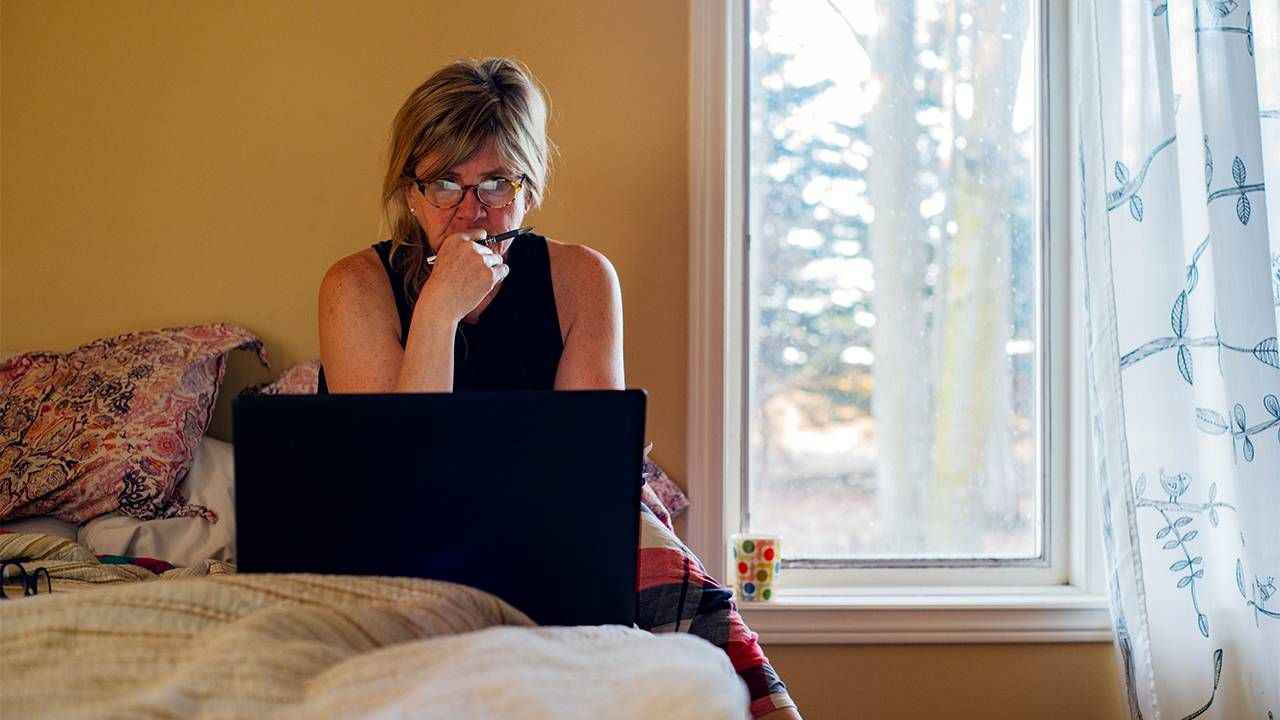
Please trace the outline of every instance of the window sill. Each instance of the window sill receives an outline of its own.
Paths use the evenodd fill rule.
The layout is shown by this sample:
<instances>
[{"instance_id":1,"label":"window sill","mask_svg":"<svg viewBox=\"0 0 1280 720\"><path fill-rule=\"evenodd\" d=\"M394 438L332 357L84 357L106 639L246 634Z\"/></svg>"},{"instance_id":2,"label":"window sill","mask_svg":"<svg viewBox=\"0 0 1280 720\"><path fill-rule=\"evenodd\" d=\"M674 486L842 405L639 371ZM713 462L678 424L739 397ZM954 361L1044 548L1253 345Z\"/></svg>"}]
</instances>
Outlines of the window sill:
<instances>
[{"instance_id":1,"label":"window sill","mask_svg":"<svg viewBox=\"0 0 1280 720\"><path fill-rule=\"evenodd\" d=\"M1086 594L1072 587L1044 588L1006 588L957 588L941 589L899 588L803 589L779 590L776 601L737 604L748 626L760 635L762 644L898 644L1111 642L1113 634L1106 596Z\"/></svg>"}]
</instances>

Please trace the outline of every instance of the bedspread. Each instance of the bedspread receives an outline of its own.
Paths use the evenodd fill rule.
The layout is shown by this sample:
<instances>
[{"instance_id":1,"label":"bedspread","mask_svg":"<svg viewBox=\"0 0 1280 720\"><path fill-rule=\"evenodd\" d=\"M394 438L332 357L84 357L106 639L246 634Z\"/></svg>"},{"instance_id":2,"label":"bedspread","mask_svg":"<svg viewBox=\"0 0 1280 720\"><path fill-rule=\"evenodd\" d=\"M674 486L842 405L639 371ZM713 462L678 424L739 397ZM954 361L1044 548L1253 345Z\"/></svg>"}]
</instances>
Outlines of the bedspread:
<instances>
[{"instance_id":1,"label":"bedspread","mask_svg":"<svg viewBox=\"0 0 1280 720\"><path fill-rule=\"evenodd\" d=\"M642 508L639 558L637 568L637 623L641 628L657 633L691 633L723 649L748 688L751 699L750 711L754 717L761 717L781 708L796 707L785 686L769 662L758 642L758 635L745 624L733 599L733 592L709 575L700 561L679 539L669 525L646 505Z\"/></svg>"},{"instance_id":2,"label":"bedspread","mask_svg":"<svg viewBox=\"0 0 1280 720\"><path fill-rule=\"evenodd\" d=\"M19 534L0 536L0 561L21 558L52 571L53 593L0 602L0 640L5 670L0 695L0 717L477 717L744 718L748 711L748 694L723 651L686 633L657 635L627 627L536 628L524 615L494 596L463 586L422 579L303 575L234 575L230 566L214 561L157 575L137 566L100 564L87 550L60 538Z\"/></svg>"}]
</instances>

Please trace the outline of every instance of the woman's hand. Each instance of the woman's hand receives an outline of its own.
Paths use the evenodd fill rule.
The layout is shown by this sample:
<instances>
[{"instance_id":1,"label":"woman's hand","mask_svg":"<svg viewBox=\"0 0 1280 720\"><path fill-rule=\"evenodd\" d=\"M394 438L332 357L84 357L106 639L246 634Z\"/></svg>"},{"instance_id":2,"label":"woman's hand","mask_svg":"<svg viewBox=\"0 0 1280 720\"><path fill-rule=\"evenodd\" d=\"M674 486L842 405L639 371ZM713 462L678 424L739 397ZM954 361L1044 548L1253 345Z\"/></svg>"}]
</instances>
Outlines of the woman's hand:
<instances>
[{"instance_id":1,"label":"woman's hand","mask_svg":"<svg viewBox=\"0 0 1280 720\"><path fill-rule=\"evenodd\" d=\"M437 252L434 267L420 294L420 299L429 302L433 314L438 313L456 323L477 307L482 301L510 271L503 258L481 242L488 236L483 228L454 233L445 237Z\"/></svg>"}]
</instances>

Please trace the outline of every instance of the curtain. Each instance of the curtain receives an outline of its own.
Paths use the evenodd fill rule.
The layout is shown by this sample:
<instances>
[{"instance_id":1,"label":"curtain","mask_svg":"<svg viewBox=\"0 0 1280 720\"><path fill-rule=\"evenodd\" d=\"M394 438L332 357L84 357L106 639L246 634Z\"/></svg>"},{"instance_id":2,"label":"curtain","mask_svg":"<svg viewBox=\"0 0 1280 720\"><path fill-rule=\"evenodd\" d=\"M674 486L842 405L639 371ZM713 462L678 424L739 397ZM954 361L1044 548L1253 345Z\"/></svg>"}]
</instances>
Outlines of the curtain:
<instances>
[{"instance_id":1,"label":"curtain","mask_svg":"<svg viewBox=\"0 0 1280 720\"><path fill-rule=\"evenodd\" d=\"M1280 715L1280 351L1277 346L1277 312L1280 300L1280 202L1269 189L1280 185L1280 0L1077 0L1071 11L1073 146L1073 242L1079 242L1084 265L1087 368L1094 475L1099 484L1105 553L1118 660L1132 718L1216 718L1272 720Z\"/></svg>"}]
</instances>

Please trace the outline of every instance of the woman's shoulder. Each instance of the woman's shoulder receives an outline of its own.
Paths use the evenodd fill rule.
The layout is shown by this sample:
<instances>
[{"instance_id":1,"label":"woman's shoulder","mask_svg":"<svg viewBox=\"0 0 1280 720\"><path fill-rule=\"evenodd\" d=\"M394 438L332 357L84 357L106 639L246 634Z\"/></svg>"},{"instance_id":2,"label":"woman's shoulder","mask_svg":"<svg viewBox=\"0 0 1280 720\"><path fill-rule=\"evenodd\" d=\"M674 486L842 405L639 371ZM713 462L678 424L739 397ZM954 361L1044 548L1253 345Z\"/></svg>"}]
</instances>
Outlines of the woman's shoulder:
<instances>
[{"instance_id":1,"label":"woman's shoulder","mask_svg":"<svg viewBox=\"0 0 1280 720\"><path fill-rule=\"evenodd\" d=\"M368 247L338 260L327 270L321 282L320 293L322 303L326 301L344 303L359 302L363 304L373 300L391 299L388 291L390 284L380 259L373 247Z\"/></svg>"},{"instance_id":2,"label":"woman's shoulder","mask_svg":"<svg viewBox=\"0 0 1280 720\"><path fill-rule=\"evenodd\" d=\"M584 245L564 243L548 239L547 243L554 295L561 326L562 337L566 337L579 318L603 313L607 316L621 313L621 294L619 280L612 264L604 254Z\"/></svg>"},{"instance_id":3,"label":"woman's shoulder","mask_svg":"<svg viewBox=\"0 0 1280 720\"><path fill-rule=\"evenodd\" d=\"M584 289L596 288L601 289L610 289L618 284L616 272L610 260L602 253L585 245L566 243L548 238L546 242L553 280L557 285L578 286Z\"/></svg>"},{"instance_id":4,"label":"woman's shoulder","mask_svg":"<svg viewBox=\"0 0 1280 720\"><path fill-rule=\"evenodd\" d=\"M362 286L366 285L379 286L378 280L385 279L385 273L380 259L373 247L368 247L340 259L333 263L326 272L323 280L323 284L337 284Z\"/></svg>"}]
</instances>

